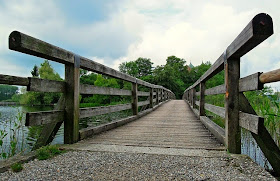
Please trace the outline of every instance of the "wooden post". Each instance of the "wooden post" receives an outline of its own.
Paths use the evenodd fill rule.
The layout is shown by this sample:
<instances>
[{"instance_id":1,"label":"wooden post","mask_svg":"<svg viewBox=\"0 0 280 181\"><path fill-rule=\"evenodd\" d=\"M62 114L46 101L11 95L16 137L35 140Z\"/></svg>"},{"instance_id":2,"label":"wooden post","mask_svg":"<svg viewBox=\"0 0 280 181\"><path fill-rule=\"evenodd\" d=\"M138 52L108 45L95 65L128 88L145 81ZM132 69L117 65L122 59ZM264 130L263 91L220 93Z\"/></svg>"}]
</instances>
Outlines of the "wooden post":
<instances>
[{"instance_id":1,"label":"wooden post","mask_svg":"<svg viewBox=\"0 0 280 181\"><path fill-rule=\"evenodd\" d=\"M66 64L65 67L65 80L66 84L65 93L65 113L64 134L64 143L67 144L71 144L77 142L79 139L79 99L80 77L80 57L79 57L75 55L74 64Z\"/></svg>"},{"instance_id":2,"label":"wooden post","mask_svg":"<svg viewBox=\"0 0 280 181\"><path fill-rule=\"evenodd\" d=\"M153 88L150 88L150 108L153 108L153 96L154 98L153 94L154 90Z\"/></svg>"},{"instance_id":3,"label":"wooden post","mask_svg":"<svg viewBox=\"0 0 280 181\"><path fill-rule=\"evenodd\" d=\"M138 115L138 87L137 83L132 83L132 107L133 115Z\"/></svg>"},{"instance_id":4,"label":"wooden post","mask_svg":"<svg viewBox=\"0 0 280 181\"><path fill-rule=\"evenodd\" d=\"M192 95L191 100L192 98L192 104L191 104L193 108L195 106L196 96L196 91L194 87L191 91L192 91Z\"/></svg>"},{"instance_id":5,"label":"wooden post","mask_svg":"<svg viewBox=\"0 0 280 181\"><path fill-rule=\"evenodd\" d=\"M165 90L161 89L161 102L165 101L164 100L164 91Z\"/></svg>"},{"instance_id":6,"label":"wooden post","mask_svg":"<svg viewBox=\"0 0 280 181\"><path fill-rule=\"evenodd\" d=\"M240 58L236 58L234 59L228 59L225 63L225 84L226 88L225 101L225 124L226 144L227 148L230 153L240 154L241 152L241 131L239 125L239 89L240 67Z\"/></svg>"},{"instance_id":7,"label":"wooden post","mask_svg":"<svg viewBox=\"0 0 280 181\"><path fill-rule=\"evenodd\" d=\"M156 105L160 104L159 103L159 90L160 89L156 88Z\"/></svg>"},{"instance_id":8,"label":"wooden post","mask_svg":"<svg viewBox=\"0 0 280 181\"><path fill-rule=\"evenodd\" d=\"M200 85L200 99L199 114L201 116L205 116L205 107L204 109L205 101L205 82L201 82Z\"/></svg>"}]
</instances>

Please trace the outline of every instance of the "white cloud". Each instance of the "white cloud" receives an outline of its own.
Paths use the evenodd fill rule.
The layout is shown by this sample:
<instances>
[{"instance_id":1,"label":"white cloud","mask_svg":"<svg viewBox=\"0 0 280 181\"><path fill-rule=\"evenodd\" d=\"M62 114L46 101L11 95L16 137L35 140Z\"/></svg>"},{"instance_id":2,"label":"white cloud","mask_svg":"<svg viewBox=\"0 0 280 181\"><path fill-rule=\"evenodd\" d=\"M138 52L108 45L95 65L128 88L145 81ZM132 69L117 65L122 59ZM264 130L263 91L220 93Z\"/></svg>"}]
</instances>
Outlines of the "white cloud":
<instances>
[{"instance_id":1,"label":"white cloud","mask_svg":"<svg viewBox=\"0 0 280 181\"><path fill-rule=\"evenodd\" d=\"M259 71L266 71L279 68L280 64L279 56L280 48L280 23L279 19L280 15L278 8L280 4L279 0L273 0L268 3L253 0L243 1L239 0L231 1L214 0L210 2L203 0L192 1L188 0L123 0L108 6L111 6L107 12L107 18L98 22L89 22L77 26L63 14L64 9L54 1L23 0L23 1L10 0L1 2L0 9L0 42L7 42L0 44L0 57L4 55L12 55L8 49L7 39L10 32L16 29L33 36L82 55L88 55L88 57L98 62L117 69L119 64L124 61L130 61L142 57L150 58L157 65L165 64L165 61L168 56L173 55L183 58L189 63L191 61L195 66L206 60L214 62L254 16L260 12L266 12L272 15L274 20L275 34L257 48L242 58L242 75L246 75ZM0 64L4 63L0 59ZM8 66L12 71L12 66Z\"/></svg>"}]
</instances>

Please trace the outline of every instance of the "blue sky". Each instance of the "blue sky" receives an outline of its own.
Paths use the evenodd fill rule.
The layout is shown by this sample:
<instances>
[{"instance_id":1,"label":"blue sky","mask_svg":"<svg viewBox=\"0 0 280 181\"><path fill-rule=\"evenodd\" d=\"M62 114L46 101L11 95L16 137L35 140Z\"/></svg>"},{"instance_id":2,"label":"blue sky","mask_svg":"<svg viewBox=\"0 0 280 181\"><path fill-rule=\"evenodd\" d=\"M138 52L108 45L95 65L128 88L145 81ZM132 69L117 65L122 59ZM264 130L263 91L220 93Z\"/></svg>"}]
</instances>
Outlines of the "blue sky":
<instances>
[{"instance_id":1,"label":"blue sky","mask_svg":"<svg viewBox=\"0 0 280 181\"><path fill-rule=\"evenodd\" d=\"M168 56L173 55L183 58L188 62L198 66L202 61L209 61L213 63L240 32L256 14L263 12L270 14L274 22L274 35L255 49L242 57L241 70L241 77L257 72L264 72L280 68L280 19L280 0L261 1L249 0L245 1L237 0L143 0L120 0L116 1L110 0L85 0L81 1L63 0L58 1L52 0L45 1L41 0L0 0L0 74L23 76L31 76L30 71L35 64L39 65L44 60L12 51L8 49L8 36L14 29L60 47L76 53L116 69L121 62L134 60L140 57L151 58L155 65L163 65ZM64 67L56 62L51 64L59 74L64 75ZM272 84L275 88L280 89L279 84Z\"/></svg>"}]
</instances>

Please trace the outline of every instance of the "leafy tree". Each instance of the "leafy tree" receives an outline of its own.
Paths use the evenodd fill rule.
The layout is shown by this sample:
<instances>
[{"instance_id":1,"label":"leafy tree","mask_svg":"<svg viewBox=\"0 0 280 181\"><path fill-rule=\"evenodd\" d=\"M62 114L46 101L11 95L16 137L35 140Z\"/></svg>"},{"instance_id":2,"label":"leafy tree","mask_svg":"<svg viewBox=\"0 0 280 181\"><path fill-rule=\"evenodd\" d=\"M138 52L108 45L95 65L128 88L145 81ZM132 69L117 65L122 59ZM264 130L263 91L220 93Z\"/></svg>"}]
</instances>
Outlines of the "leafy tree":
<instances>
[{"instance_id":1,"label":"leafy tree","mask_svg":"<svg viewBox=\"0 0 280 181\"><path fill-rule=\"evenodd\" d=\"M45 105L52 104L57 102L60 96L60 94L58 93L50 93L32 92L25 92L20 98L20 102L21 104L36 105ZM39 78L51 80L55 80L59 81L63 80L60 77L58 73L56 73L50 64L46 59L41 65L38 71L39 73ZM33 69L31 72L32 73L36 72L35 67L35 65Z\"/></svg>"},{"instance_id":2,"label":"leafy tree","mask_svg":"<svg viewBox=\"0 0 280 181\"><path fill-rule=\"evenodd\" d=\"M0 85L0 101L7 100L12 98L12 96L16 94L18 90L18 87L14 86L6 85Z\"/></svg>"},{"instance_id":3,"label":"leafy tree","mask_svg":"<svg viewBox=\"0 0 280 181\"><path fill-rule=\"evenodd\" d=\"M38 67L36 64L33 68L32 72L31 70L32 77L39 77L39 72Z\"/></svg>"},{"instance_id":4,"label":"leafy tree","mask_svg":"<svg viewBox=\"0 0 280 181\"><path fill-rule=\"evenodd\" d=\"M119 65L119 70L122 72L138 78L140 78L144 76L147 76L152 74L152 66L153 64L150 59L146 58L139 57L137 60L128 62L125 62Z\"/></svg>"}]
</instances>

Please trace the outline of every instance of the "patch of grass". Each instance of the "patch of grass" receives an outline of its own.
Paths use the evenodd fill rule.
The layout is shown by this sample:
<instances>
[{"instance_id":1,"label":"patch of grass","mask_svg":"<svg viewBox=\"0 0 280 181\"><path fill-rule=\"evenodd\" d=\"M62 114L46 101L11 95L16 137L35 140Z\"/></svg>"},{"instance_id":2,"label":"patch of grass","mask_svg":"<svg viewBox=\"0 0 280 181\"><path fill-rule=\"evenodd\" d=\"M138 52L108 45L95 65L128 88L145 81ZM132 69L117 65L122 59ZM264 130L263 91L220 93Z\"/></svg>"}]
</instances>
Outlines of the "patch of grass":
<instances>
[{"instance_id":1,"label":"patch of grass","mask_svg":"<svg viewBox=\"0 0 280 181\"><path fill-rule=\"evenodd\" d=\"M23 168L22 164L20 163L16 163L12 165L11 164L11 168L13 172L20 172Z\"/></svg>"},{"instance_id":2,"label":"patch of grass","mask_svg":"<svg viewBox=\"0 0 280 181\"><path fill-rule=\"evenodd\" d=\"M46 146L41 148L37 150L36 157L40 160L44 160L54 157L56 155L58 155L62 153L64 153L67 151L59 149L60 148L56 145L48 145L50 146Z\"/></svg>"}]
</instances>

